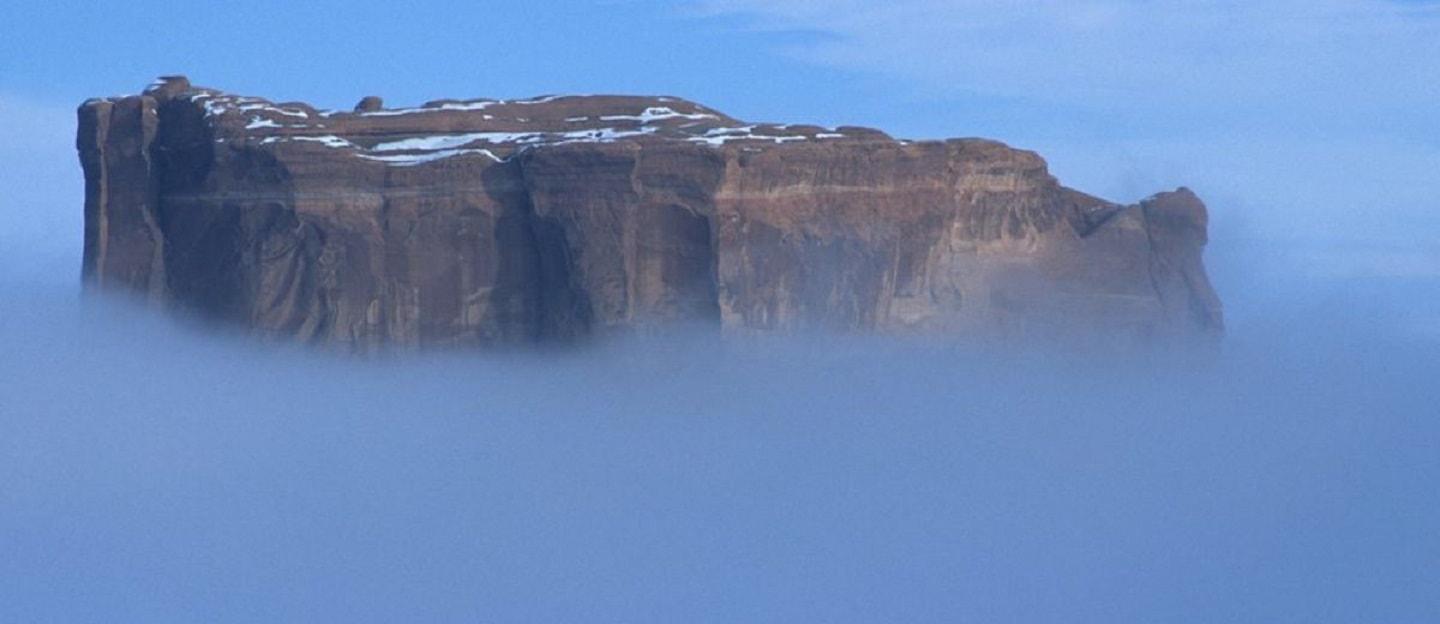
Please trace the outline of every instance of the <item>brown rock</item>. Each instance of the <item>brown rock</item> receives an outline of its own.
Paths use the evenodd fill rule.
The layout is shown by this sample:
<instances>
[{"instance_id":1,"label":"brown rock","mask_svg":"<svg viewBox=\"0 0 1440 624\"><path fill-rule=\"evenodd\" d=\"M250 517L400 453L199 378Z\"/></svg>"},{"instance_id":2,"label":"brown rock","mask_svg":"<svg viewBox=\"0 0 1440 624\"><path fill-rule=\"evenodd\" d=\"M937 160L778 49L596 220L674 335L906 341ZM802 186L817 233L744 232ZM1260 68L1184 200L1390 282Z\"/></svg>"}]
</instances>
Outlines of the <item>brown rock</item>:
<instances>
[{"instance_id":1,"label":"brown rock","mask_svg":"<svg viewBox=\"0 0 1440 624\"><path fill-rule=\"evenodd\" d=\"M419 108L384 110L378 98L365 98L352 114L231 95L168 78L143 96L87 101L80 109L79 148L87 186L85 274L89 283L140 292L152 300L253 328L263 334L362 349L386 345L496 345L628 331L681 322L733 332L827 330L925 333L966 337L1139 339L1213 337L1221 331L1221 309L1200 261L1207 234L1205 206L1186 188L1125 207L1060 186L1037 155L981 139L903 142L871 129L751 124L676 98L601 96L431 102Z\"/></svg>"},{"instance_id":2,"label":"brown rock","mask_svg":"<svg viewBox=\"0 0 1440 624\"><path fill-rule=\"evenodd\" d=\"M354 108L354 112L358 112L362 113L379 111L383 109L383 99L377 96L364 96L357 104Z\"/></svg>"},{"instance_id":3,"label":"brown rock","mask_svg":"<svg viewBox=\"0 0 1440 624\"><path fill-rule=\"evenodd\" d=\"M159 100L167 100L190 89L191 85L187 77L180 75L171 75L169 76L161 76L145 89L143 94L153 97Z\"/></svg>"}]
</instances>

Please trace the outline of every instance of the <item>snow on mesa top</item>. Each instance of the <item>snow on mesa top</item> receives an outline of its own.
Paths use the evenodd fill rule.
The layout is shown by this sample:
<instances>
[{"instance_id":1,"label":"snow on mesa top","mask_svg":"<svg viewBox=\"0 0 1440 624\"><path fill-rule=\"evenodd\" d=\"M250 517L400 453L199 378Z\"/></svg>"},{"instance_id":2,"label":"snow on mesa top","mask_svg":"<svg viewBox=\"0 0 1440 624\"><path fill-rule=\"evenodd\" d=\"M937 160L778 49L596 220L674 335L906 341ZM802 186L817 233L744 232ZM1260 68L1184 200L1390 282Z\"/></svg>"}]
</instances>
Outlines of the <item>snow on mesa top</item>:
<instances>
[{"instance_id":1,"label":"snow on mesa top","mask_svg":"<svg viewBox=\"0 0 1440 624\"><path fill-rule=\"evenodd\" d=\"M393 166L415 166L455 157L470 156L501 162L523 150L552 145L630 141L680 141L718 148L732 144L752 146L810 141L891 138L876 130L849 127L837 129L806 125L744 123L696 103L668 96L555 95L515 100L435 100L418 107L388 109L378 106L378 98L368 97L353 111L321 110L299 102L274 103L263 98L235 95L209 88L193 87L182 77L164 77L149 85L144 94L188 101L200 107L217 143L238 143L276 149L319 146L348 152L357 158Z\"/></svg>"},{"instance_id":2,"label":"snow on mesa top","mask_svg":"<svg viewBox=\"0 0 1440 624\"><path fill-rule=\"evenodd\" d=\"M1200 199L1184 188L1126 206L1061 186L1037 154L980 138L903 142L871 129L747 123L692 102L670 97L551 96L519 100L439 100L413 108L389 108L373 95L343 113L194 87L183 77L165 77L137 96L89 100L78 110L77 145L86 183L84 270L87 283L140 294L149 300L246 327L261 335L363 350L391 346L476 346L577 340L614 331L641 331L670 322L737 333L823 330L928 333L969 338L1051 339L1080 334L1111 344L1172 338L1211 340L1223 330L1222 308L1203 270L1208 215Z\"/></svg>"}]
</instances>

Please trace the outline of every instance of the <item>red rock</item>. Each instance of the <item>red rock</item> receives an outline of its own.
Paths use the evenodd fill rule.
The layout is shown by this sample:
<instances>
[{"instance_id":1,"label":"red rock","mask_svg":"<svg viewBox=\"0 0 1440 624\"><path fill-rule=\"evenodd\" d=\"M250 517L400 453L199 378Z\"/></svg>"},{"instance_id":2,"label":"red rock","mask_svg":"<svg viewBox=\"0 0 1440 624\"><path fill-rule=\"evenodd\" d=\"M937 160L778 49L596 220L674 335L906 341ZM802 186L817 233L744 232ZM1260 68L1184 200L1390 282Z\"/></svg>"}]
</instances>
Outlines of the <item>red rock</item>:
<instances>
[{"instance_id":1,"label":"red rock","mask_svg":"<svg viewBox=\"0 0 1440 624\"><path fill-rule=\"evenodd\" d=\"M1060 186L1038 155L986 140L900 141L874 129L749 124L677 98L602 96L432 102L415 109L383 109L379 98L367 98L352 112L321 111L302 103L279 104L192 86L182 77L167 77L137 96L90 100L79 108L79 149L87 187L84 274L90 284L139 292L153 300L284 338L365 348L386 345L488 345L564 339L685 322L735 332L841 330L1010 338L1093 336L1109 339L1212 338L1222 330L1221 309L1200 260L1207 228L1205 205L1186 188L1125 207Z\"/></svg>"},{"instance_id":2,"label":"red rock","mask_svg":"<svg viewBox=\"0 0 1440 624\"><path fill-rule=\"evenodd\" d=\"M354 112L363 113L374 112L383 110L383 99L377 96L364 96L354 108Z\"/></svg>"}]
</instances>

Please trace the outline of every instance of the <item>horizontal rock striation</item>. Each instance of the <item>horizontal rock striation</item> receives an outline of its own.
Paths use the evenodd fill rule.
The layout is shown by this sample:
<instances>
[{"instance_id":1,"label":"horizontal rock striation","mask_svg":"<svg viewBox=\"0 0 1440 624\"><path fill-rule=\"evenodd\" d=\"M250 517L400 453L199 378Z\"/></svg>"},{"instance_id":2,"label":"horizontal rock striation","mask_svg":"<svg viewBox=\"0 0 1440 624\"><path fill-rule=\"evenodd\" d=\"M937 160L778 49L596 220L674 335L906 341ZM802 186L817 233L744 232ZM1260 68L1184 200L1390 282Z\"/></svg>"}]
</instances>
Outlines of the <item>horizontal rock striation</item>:
<instances>
[{"instance_id":1,"label":"horizontal rock striation","mask_svg":"<svg viewBox=\"0 0 1440 624\"><path fill-rule=\"evenodd\" d=\"M1118 205L1060 186L1037 155L988 140L901 141L871 129L746 123L689 101L663 97L573 96L515 100L442 100L414 108L390 109L369 96L348 113L194 88L182 77L166 77L136 96L89 100L79 108L78 145L86 182L84 274L89 284L139 293L150 300L288 339L365 349L386 346L526 344L685 323L736 332L825 330L934 333L967 337L1043 339L1084 335L1123 340L1214 338L1222 329L1221 309L1201 262L1207 227L1205 206L1187 189L1157 195L1137 205Z\"/></svg>"}]
</instances>

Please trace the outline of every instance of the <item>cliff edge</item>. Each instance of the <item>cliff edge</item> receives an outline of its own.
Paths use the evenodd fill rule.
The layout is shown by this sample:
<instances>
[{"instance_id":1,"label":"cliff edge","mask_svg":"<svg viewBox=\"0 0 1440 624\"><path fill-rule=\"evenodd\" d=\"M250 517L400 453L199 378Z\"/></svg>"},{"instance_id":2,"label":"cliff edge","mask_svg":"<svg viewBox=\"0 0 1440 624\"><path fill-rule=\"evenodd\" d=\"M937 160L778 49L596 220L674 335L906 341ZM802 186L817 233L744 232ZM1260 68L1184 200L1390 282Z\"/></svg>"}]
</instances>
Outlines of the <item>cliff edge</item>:
<instances>
[{"instance_id":1,"label":"cliff edge","mask_svg":"<svg viewBox=\"0 0 1440 624\"><path fill-rule=\"evenodd\" d=\"M1202 266L1208 216L1201 200L1184 188L1131 205L1115 204L1060 186L1037 155L988 140L904 141L870 129L748 123L686 100L666 97L556 96L524 100L446 100L395 110L368 96L353 111L339 112L194 87L184 77L164 77L136 96L87 100L80 108L77 144L86 182L84 276L89 285L135 292L148 299L281 338L351 347L518 344L685 323L731 332L841 330L1031 339L1081 335L1128 340L1215 338L1222 330L1221 307Z\"/></svg>"}]
</instances>

